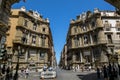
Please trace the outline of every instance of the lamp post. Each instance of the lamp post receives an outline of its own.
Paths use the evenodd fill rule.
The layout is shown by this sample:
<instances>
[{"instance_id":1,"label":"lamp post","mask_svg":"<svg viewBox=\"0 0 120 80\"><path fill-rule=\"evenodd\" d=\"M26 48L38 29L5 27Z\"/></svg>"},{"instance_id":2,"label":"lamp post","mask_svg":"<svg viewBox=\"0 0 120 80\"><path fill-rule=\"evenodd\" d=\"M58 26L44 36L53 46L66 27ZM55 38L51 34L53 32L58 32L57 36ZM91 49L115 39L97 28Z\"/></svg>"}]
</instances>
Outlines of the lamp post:
<instances>
[{"instance_id":1,"label":"lamp post","mask_svg":"<svg viewBox=\"0 0 120 80\"><path fill-rule=\"evenodd\" d=\"M21 52L21 49L19 45L18 47L18 51L17 60L16 71L14 77L14 79L12 80L18 80L18 76L19 64L19 56Z\"/></svg>"}]
</instances>

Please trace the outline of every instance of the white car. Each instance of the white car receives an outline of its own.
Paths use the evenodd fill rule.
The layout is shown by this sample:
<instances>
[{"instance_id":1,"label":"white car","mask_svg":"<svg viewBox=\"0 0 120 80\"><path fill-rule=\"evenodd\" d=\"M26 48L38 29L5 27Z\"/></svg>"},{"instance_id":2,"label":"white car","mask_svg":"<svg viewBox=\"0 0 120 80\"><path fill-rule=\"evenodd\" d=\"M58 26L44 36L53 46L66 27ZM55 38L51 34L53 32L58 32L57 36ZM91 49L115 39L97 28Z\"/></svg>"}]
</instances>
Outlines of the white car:
<instances>
[{"instance_id":1,"label":"white car","mask_svg":"<svg viewBox=\"0 0 120 80\"><path fill-rule=\"evenodd\" d=\"M40 78L45 79L52 78L52 79L56 78L57 74L56 76L56 71L51 68L44 70L40 73Z\"/></svg>"}]
</instances>

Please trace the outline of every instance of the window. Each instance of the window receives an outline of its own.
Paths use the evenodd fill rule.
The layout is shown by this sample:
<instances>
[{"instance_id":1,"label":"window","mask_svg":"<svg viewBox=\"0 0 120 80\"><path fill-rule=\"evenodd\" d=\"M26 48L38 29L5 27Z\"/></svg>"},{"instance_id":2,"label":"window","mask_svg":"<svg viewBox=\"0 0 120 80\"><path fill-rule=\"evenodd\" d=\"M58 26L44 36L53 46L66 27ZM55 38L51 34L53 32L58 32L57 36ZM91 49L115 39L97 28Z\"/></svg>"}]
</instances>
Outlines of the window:
<instances>
[{"instance_id":1,"label":"window","mask_svg":"<svg viewBox=\"0 0 120 80\"><path fill-rule=\"evenodd\" d=\"M84 44L88 44L88 36L86 35L84 35Z\"/></svg>"},{"instance_id":2,"label":"window","mask_svg":"<svg viewBox=\"0 0 120 80\"><path fill-rule=\"evenodd\" d=\"M79 37L77 36L76 35L74 39L75 47L78 47L79 45Z\"/></svg>"},{"instance_id":3,"label":"window","mask_svg":"<svg viewBox=\"0 0 120 80\"><path fill-rule=\"evenodd\" d=\"M33 28L33 30L36 30L37 28L37 24L34 23Z\"/></svg>"},{"instance_id":4,"label":"window","mask_svg":"<svg viewBox=\"0 0 120 80\"><path fill-rule=\"evenodd\" d=\"M27 27L27 25L28 21L26 20L24 20L24 26Z\"/></svg>"},{"instance_id":5,"label":"window","mask_svg":"<svg viewBox=\"0 0 120 80\"><path fill-rule=\"evenodd\" d=\"M92 22L91 26L92 24L92 27L95 27L95 22Z\"/></svg>"},{"instance_id":6,"label":"window","mask_svg":"<svg viewBox=\"0 0 120 80\"><path fill-rule=\"evenodd\" d=\"M117 28L117 31L120 31L120 28Z\"/></svg>"},{"instance_id":7,"label":"window","mask_svg":"<svg viewBox=\"0 0 120 80\"><path fill-rule=\"evenodd\" d=\"M120 34L117 34L119 39L120 39Z\"/></svg>"},{"instance_id":8,"label":"window","mask_svg":"<svg viewBox=\"0 0 120 80\"><path fill-rule=\"evenodd\" d=\"M36 36L33 36L32 39L32 43L35 44L36 42Z\"/></svg>"},{"instance_id":9,"label":"window","mask_svg":"<svg viewBox=\"0 0 120 80\"><path fill-rule=\"evenodd\" d=\"M27 55L28 57L29 59L30 57L30 50Z\"/></svg>"},{"instance_id":10,"label":"window","mask_svg":"<svg viewBox=\"0 0 120 80\"><path fill-rule=\"evenodd\" d=\"M79 46L78 45L77 40L78 39L74 38L75 47Z\"/></svg>"},{"instance_id":11,"label":"window","mask_svg":"<svg viewBox=\"0 0 120 80\"><path fill-rule=\"evenodd\" d=\"M116 21L116 27L120 27L120 21Z\"/></svg>"},{"instance_id":12,"label":"window","mask_svg":"<svg viewBox=\"0 0 120 80\"><path fill-rule=\"evenodd\" d=\"M97 35L94 35L93 38L93 42L97 42Z\"/></svg>"},{"instance_id":13,"label":"window","mask_svg":"<svg viewBox=\"0 0 120 80\"><path fill-rule=\"evenodd\" d=\"M83 25L82 29L83 31L87 31L87 29L85 25Z\"/></svg>"},{"instance_id":14,"label":"window","mask_svg":"<svg viewBox=\"0 0 120 80\"><path fill-rule=\"evenodd\" d=\"M79 61L80 59L80 53L78 51L76 54L76 61Z\"/></svg>"},{"instance_id":15,"label":"window","mask_svg":"<svg viewBox=\"0 0 120 80\"><path fill-rule=\"evenodd\" d=\"M23 43L27 43L27 34L23 34L23 35L22 39Z\"/></svg>"},{"instance_id":16,"label":"window","mask_svg":"<svg viewBox=\"0 0 120 80\"><path fill-rule=\"evenodd\" d=\"M107 35L108 43L112 43L112 39L111 35Z\"/></svg>"},{"instance_id":17,"label":"window","mask_svg":"<svg viewBox=\"0 0 120 80\"><path fill-rule=\"evenodd\" d=\"M42 31L45 32L46 30L44 27Z\"/></svg>"},{"instance_id":18,"label":"window","mask_svg":"<svg viewBox=\"0 0 120 80\"><path fill-rule=\"evenodd\" d=\"M45 46L45 38L46 40L45 35L44 35L40 38L42 38L42 46Z\"/></svg>"},{"instance_id":19,"label":"window","mask_svg":"<svg viewBox=\"0 0 120 80\"><path fill-rule=\"evenodd\" d=\"M77 33L77 28L75 26L74 31L74 33Z\"/></svg>"},{"instance_id":20,"label":"window","mask_svg":"<svg viewBox=\"0 0 120 80\"><path fill-rule=\"evenodd\" d=\"M114 51L114 49L112 48L110 48L111 53L115 52Z\"/></svg>"},{"instance_id":21,"label":"window","mask_svg":"<svg viewBox=\"0 0 120 80\"><path fill-rule=\"evenodd\" d=\"M45 53L43 52L40 53L40 58L44 58L45 57Z\"/></svg>"},{"instance_id":22,"label":"window","mask_svg":"<svg viewBox=\"0 0 120 80\"><path fill-rule=\"evenodd\" d=\"M20 59L24 59L25 57L25 56L22 52L19 56Z\"/></svg>"},{"instance_id":23,"label":"window","mask_svg":"<svg viewBox=\"0 0 120 80\"><path fill-rule=\"evenodd\" d=\"M104 22L104 27L109 27L110 29L111 25L108 21L107 21Z\"/></svg>"}]
</instances>

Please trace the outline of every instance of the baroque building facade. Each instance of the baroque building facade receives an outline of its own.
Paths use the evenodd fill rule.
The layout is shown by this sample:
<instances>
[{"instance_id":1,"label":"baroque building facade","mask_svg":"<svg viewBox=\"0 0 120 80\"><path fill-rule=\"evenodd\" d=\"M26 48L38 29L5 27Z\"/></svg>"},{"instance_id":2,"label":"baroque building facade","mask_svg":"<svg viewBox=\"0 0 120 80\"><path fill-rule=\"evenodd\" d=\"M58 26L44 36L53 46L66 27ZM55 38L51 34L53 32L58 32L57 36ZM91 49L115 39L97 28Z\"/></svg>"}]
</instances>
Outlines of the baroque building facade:
<instances>
[{"instance_id":1,"label":"baroque building facade","mask_svg":"<svg viewBox=\"0 0 120 80\"><path fill-rule=\"evenodd\" d=\"M21 0L0 0L0 28L1 26L0 31L0 62L2 63L4 59L5 61L5 59L7 55L6 46L5 47L6 37L6 33L9 28L10 23L9 22L9 17L11 13L11 6L15 3L17 3Z\"/></svg>"},{"instance_id":2,"label":"baroque building facade","mask_svg":"<svg viewBox=\"0 0 120 80\"><path fill-rule=\"evenodd\" d=\"M20 68L22 67L26 67L31 65L35 65L38 68L40 68L46 65L47 66L52 66L55 58L55 53L54 49L52 36L50 28L50 23L48 19L45 19L36 11L31 10L27 11L24 6L20 9L12 9L12 13L10 19L11 24L10 27L9 31L7 33L8 36L7 37L6 45L8 52L11 56L10 58L12 61L12 65L15 66L18 61Z\"/></svg>"},{"instance_id":3,"label":"baroque building facade","mask_svg":"<svg viewBox=\"0 0 120 80\"><path fill-rule=\"evenodd\" d=\"M76 20L71 20L69 29L67 35L66 43L67 47L67 66L71 68L74 67L78 69L80 69L81 66L89 65L94 66L100 65L111 62L115 62L117 58L116 56L115 56L118 51L120 48L120 16L114 11L101 11L98 9L94 9L94 12L88 11L79 15Z\"/></svg>"},{"instance_id":4,"label":"baroque building facade","mask_svg":"<svg viewBox=\"0 0 120 80\"><path fill-rule=\"evenodd\" d=\"M61 53L59 65L59 67L66 69L68 69L67 64L67 48L66 44L65 44Z\"/></svg>"}]
</instances>

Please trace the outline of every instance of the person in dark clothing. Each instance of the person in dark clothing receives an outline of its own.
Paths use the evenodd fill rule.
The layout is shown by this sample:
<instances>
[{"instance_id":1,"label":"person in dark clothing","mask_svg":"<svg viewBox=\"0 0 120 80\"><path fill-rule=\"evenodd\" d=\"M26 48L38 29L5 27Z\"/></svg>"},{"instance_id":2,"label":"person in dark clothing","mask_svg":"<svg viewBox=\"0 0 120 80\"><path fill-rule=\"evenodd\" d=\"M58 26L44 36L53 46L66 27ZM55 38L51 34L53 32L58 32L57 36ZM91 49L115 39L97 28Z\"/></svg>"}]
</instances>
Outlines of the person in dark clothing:
<instances>
[{"instance_id":1,"label":"person in dark clothing","mask_svg":"<svg viewBox=\"0 0 120 80\"><path fill-rule=\"evenodd\" d=\"M120 77L120 65L118 63L118 68L119 70L118 73Z\"/></svg>"},{"instance_id":2,"label":"person in dark clothing","mask_svg":"<svg viewBox=\"0 0 120 80\"><path fill-rule=\"evenodd\" d=\"M6 69L5 68L5 63L2 68L2 74L5 74Z\"/></svg>"},{"instance_id":3,"label":"person in dark clothing","mask_svg":"<svg viewBox=\"0 0 120 80\"><path fill-rule=\"evenodd\" d=\"M100 78L100 69L101 68L97 67L97 76L99 80Z\"/></svg>"},{"instance_id":4,"label":"person in dark clothing","mask_svg":"<svg viewBox=\"0 0 120 80\"><path fill-rule=\"evenodd\" d=\"M10 78L10 74L9 76L10 72L10 67L8 65L6 72L6 80L9 80Z\"/></svg>"},{"instance_id":5,"label":"person in dark clothing","mask_svg":"<svg viewBox=\"0 0 120 80\"><path fill-rule=\"evenodd\" d=\"M108 77L108 71L106 66L105 64L103 68L104 80L108 80L109 75Z\"/></svg>"},{"instance_id":6,"label":"person in dark clothing","mask_svg":"<svg viewBox=\"0 0 120 80\"><path fill-rule=\"evenodd\" d=\"M13 79L13 66L11 66L10 71L10 79Z\"/></svg>"},{"instance_id":7,"label":"person in dark clothing","mask_svg":"<svg viewBox=\"0 0 120 80\"><path fill-rule=\"evenodd\" d=\"M113 66L109 63L108 69L109 79L110 80L114 80L113 70Z\"/></svg>"}]
</instances>

